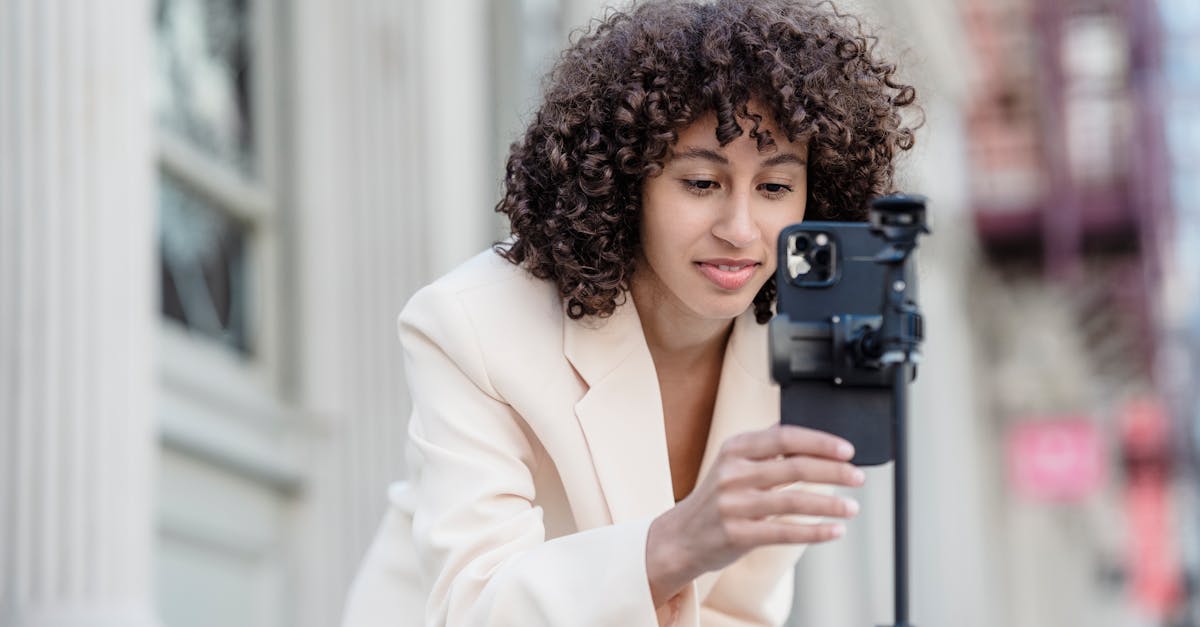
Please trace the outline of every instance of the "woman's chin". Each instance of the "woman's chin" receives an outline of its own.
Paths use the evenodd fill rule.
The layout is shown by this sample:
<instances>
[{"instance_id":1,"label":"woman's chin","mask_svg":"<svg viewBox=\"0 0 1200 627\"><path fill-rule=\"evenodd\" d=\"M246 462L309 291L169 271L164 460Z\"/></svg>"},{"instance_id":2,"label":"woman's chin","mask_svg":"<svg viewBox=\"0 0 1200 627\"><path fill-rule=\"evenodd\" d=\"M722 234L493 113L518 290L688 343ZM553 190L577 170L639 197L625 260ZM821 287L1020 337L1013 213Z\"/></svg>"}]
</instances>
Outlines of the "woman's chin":
<instances>
[{"instance_id":1,"label":"woman's chin","mask_svg":"<svg viewBox=\"0 0 1200 627\"><path fill-rule=\"evenodd\" d=\"M718 294L710 290L695 300L693 309L703 317L709 319L731 319L736 318L753 306L755 296L761 288L761 284L753 283L745 286L735 292L722 291Z\"/></svg>"},{"instance_id":2,"label":"woman's chin","mask_svg":"<svg viewBox=\"0 0 1200 627\"><path fill-rule=\"evenodd\" d=\"M716 320L731 320L739 316L752 306L753 298L745 298L729 295L723 298L711 300L703 303L698 303L694 309L702 318Z\"/></svg>"}]
</instances>

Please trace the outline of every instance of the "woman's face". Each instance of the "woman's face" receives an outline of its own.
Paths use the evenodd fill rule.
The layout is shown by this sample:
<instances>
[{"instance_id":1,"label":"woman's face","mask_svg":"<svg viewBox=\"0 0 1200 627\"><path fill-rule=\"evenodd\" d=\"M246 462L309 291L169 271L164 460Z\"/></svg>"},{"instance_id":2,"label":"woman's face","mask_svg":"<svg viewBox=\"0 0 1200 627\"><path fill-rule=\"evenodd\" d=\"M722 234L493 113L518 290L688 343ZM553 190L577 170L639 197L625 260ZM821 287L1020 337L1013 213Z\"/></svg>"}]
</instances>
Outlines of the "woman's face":
<instances>
[{"instance_id":1,"label":"woman's face","mask_svg":"<svg viewBox=\"0 0 1200 627\"><path fill-rule=\"evenodd\" d=\"M682 314L705 319L731 319L745 311L776 268L776 243L781 229L803 219L807 193L807 144L790 142L762 110L751 103L750 111L763 116L760 129L769 130L776 146L760 153L755 140L745 133L722 148L716 137L716 115L710 113L683 129L661 174L643 183L641 232L643 256L632 280L645 292L655 293L657 304L674 305Z\"/></svg>"}]
</instances>

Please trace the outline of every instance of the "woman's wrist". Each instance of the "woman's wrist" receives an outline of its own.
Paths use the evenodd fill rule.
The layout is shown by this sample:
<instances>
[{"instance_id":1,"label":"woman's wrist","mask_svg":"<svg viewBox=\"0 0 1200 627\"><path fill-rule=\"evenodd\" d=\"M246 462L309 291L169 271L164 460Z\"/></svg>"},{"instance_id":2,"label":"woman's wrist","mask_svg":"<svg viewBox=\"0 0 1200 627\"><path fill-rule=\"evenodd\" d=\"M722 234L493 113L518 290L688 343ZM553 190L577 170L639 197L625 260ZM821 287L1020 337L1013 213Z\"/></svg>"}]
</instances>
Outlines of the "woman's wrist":
<instances>
[{"instance_id":1,"label":"woman's wrist","mask_svg":"<svg viewBox=\"0 0 1200 627\"><path fill-rule=\"evenodd\" d=\"M669 511L655 519L650 525L647 536L646 551L646 569L651 595L655 608L662 607L670 599L679 593L695 576L691 571L685 550L674 540L680 536L671 529Z\"/></svg>"}]
</instances>

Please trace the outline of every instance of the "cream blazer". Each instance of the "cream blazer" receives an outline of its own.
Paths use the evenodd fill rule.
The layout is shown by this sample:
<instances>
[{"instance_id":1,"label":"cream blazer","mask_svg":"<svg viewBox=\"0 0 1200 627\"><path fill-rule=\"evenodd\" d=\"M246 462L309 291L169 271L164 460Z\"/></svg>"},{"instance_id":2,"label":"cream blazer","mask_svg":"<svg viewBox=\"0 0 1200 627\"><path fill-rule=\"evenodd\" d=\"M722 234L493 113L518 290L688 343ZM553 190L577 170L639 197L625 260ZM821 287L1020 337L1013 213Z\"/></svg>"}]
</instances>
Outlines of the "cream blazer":
<instances>
[{"instance_id":1,"label":"cream blazer","mask_svg":"<svg viewBox=\"0 0 1200 627\"><path fill-rule=\"evenodd\" d=\"M645 564L646 536L651 521L674 505L660 394L656 374L632 298L606 320L570 320L552 283L535 278L488 250L414 295L398 319L413 407L407 454L409 481L392 487L389 511L351 589L343 626L405 625L607 627L780 625L792 607L793 567L803 547L797 545L757 548L721 571L701 575L660 612L652 606ZM699 474L705 477L722 442L736 433L768 427L779 420L779 392L768 376L766 330L748 311L736 320L724 359L710 434Z\"/></svg>"}]
</instances>

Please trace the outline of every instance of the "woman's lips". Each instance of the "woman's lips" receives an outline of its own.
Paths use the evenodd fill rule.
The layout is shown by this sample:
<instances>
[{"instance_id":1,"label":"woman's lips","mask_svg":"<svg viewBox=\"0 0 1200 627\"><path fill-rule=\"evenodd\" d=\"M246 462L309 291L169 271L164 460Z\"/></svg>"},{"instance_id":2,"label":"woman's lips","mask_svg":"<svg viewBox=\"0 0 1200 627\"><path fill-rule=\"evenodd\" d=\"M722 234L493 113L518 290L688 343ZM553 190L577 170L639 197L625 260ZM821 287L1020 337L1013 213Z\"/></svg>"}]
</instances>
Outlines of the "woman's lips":
<instances>
[{"instance_id":1,"label":"woman's lips","mask_svg":"<svg viewBox=\"0 0 1200 627\"><path fill-rule=\"evenodd\" d=\"M717 286L725 290L733 291L741 288L747 284L756 272L760 264L756 262L736 262L731 264L707 262L696 262L696 265L702 274Z\"/></svg>"}]
</instances>

